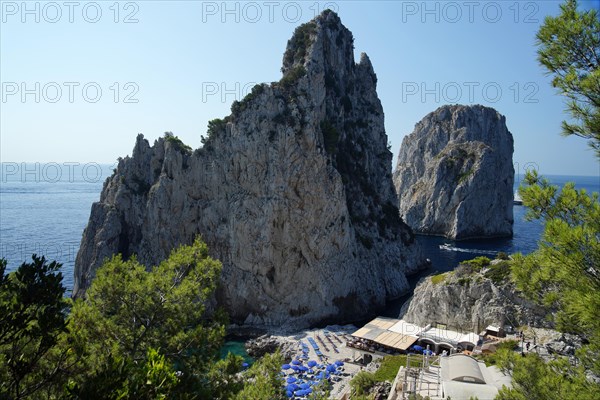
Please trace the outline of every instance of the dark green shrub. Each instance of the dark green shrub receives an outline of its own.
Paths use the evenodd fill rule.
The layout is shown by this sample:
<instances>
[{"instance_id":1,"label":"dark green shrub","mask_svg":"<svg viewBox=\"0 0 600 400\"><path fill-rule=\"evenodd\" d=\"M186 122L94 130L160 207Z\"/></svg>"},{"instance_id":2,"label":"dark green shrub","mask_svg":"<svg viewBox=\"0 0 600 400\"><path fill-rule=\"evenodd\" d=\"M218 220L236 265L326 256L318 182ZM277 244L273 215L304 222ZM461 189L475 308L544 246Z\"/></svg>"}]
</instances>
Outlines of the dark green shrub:
<instances>
[{"instance_id":1,"label":"dark green shrub","mask_svg":"<svg viewBox=\"0 0 600 400\"><path fill-rule=\"evenodd\" d=\"M373 246L373 242L372 239L369 238L358 234L358 238L362 245L366 248L370 250Z\"/></svg>"},{"instance_id":2,"label":"dark green shrub","mask_svg":"<svg viewBox=\"0 0 600 400\"><path fill-rule=\"evenodd\" d=\"M347 95L342 98L342 104L344 108L345 111L348 112L352 110L352 103L349 97Z\"/></svg>"},{"instance_id":3,"label":"dark green shrub","mask_svg":"<svg viewBox=\"0 0 600 400\"><path fill-rule=\"evenodd\" d=\"M329 73L325 73L325 85L327 89L329 89L333 90L336 96L340 96L341 94L341 89L336 79L333 74Z\"/></svg>"},{"instance_id":4,"label":"dark green shrub","mask_svg":"<svg viewBox=\"0 0 600 400\"><path fill-rule=\"evenodd\" d=\"M468 277L461 277L463 278L459 278L457 282L460 286L467 286L467 288L470 284L470 278Z\"/></svg>"},{"instance_id":5,"label":"dark green shrub","mask_svg":"<svg viewBox=\"0 0 600 400\"><path fill-rule=\"evenodd\" d=\"M166 141L172 143L176 149L182 152L187 153L191 153L193 149L189 146L183 143L183 141L172 133L173 132L164 132L164 137Z\"/></svg>"},{"instance_id":6,"label":"dark green shrub","mask_svg":"<svg viewBox=\"0 0 600 400\"><path fill-rule=\"evenodd\" d=\"M339 138L339 134L337 130L328 120L323 120L320 125L323 136L325 149L330 154L336 153L337 149L337 145Z\"/></svg>"},{"instance_id":7,"label":"dark green shrub","mask_svg":"<svg viewBox=\"0 0 600 400\"><path fill-rule=\"evenodd\" d=\"M201 141L203 144L215 137L218 134L225 131L225 128L227 123L227 119L221 119L217 118L209 121L208 124L207 133L208 137L206 138L202 137Z\"/></svg>"},{"instance_id":8,"label":"dark green shrub","mask_svg":"<svg viewBox=\"0 0 600 400\"><path fill-rule=\"evenodd\" d=\"M496 284L500 284L508 280L510 275L510 262L506 261L502 261L495 264L489 266L488 270L486 271L485 276L490 279Z\"/></svg>"},{"instance_id":9,"label":"dark green shrub","mask_svg":"<svg viewBox=\"0 0 600 400\"><path fill-rule=\"evenodd\" d=\"M246 109L251 101L258 96L264 92L265 88L263 84L256 84L251 90L241 101L235 101L232 103L231 110L233 114L238 114Z\"/></svg>"},{"instance_id":10,"label":"dark green shrub","mask_svg":"<svg viewBox=\"0 0 600 400\"><path fill-rule=\"evenodd\" d=\"M139 195L143 195L148 193L151 187L151 185L146 182L142 179L136 176L135 175L132 179L132 180L135 185L135 186L130 188L134 194Z\"/></svg>"},{"instance_id":11,"label":"dark green shrub","mask_svg":"<svg viewBox=\"0 0 600 400\"><path fill-rule=\"evenodd\" d=\"M467 265L472 267L474 271L479 271L483 269L485 267L489 266L491 261L488 257L482 256L475 258L471 260L464 261L460 264L465 265Z\"/></svg>"},{"instance_id":12,"label":"dark green shrub","mask_svg":"<svg viewBox=\"0 0 600 400\"><path fill-rule=\"evenodd\" d=\"M368 394L371 388L375 385L376 381L374 374L369 372L361 371L350 381L350 385L352 389L352 396L359 396Z\"/></svg>"},{"instance_id":13,"label":"dark green shrub","mask_svg":"<svg viewBox=\"0 0 600 400\"><path fill-rule=\"evenodd\" d=\"M286 73L279 82L284 88L288 88L295 84L300 78L306 74L306 70L302 64L293 68Z\"/></svg>"},{"instance_id":14,"label":"dark green shrub","mask_svg":"<svg viewBox=\"0 0 600 400\"><path fill-rule=\"evenodd\" d=\"M463 183L469 179L469 177L473 175L475 170L471 169L458 175L457 181L459 185L460 184Z\"/></svg>"},{"instance_id":15,"label":"dark green shrub","mask_svg":"<svg viewBox=\"0 0 600 400\"><path fill-rule=\"evenodd\" d=\"M309 23L303 24L296 28L292 37L288 42L287 48L284 57L284 65L291 66L295 60L303 60L307 52L308 48L311 44L311 40L310 36L315 34L316 30L316 23L310 21Z\"/></svg>"}]
</instances>

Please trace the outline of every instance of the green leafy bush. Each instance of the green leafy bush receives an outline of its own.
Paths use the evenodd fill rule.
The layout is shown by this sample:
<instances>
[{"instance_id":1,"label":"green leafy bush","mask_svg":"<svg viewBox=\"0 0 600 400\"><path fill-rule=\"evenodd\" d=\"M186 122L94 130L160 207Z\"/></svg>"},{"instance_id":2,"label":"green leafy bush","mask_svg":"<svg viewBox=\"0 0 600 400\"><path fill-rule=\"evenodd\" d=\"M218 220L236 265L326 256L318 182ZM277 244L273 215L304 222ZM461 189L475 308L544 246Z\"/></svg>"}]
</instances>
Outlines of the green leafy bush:
<instances>
[{"instance_id":1,"label":"green leafy bush","mask_svg":"<svg viewBox=\"0 0 600 400\"><path fill-rule=\"evenodd\" d=\"M208 141L215 137L220 133L224 132L227 123L227 119L223 119L215 118L217 119L209 120L208 125L207 132L208 138L202 137L201 141L204 145Z\"/></svg>"},{"instance_id":2,"label":"green leafy bush","mask_svg":"<svg viewBox=\"0 0 600 400\"><path fill-rule=\"evenodd\" d=\"M469 170L458 175L457 181L460 185L461 184L465 182L474 174L474 170L472 169Z\"/></svg>"},{"instance_id":3,"label":"green leafy bush","mask_svg":"<svg viewBox=\"0 0 600 400\"><path fill-rule=\"evenodd\" d=\"M462 277L458 279L457 282L460 286L467 286L467 288L470 284L471 280L469 277Z\"/></svg>"},{"instance_id":4,"label":"green leafy bush","mask_svg":"<svg viewBox=\"0 0 600 400\"><path fill-rule=\"evenodd\" d=\"M169 379L169 370L161 367L159 372L156 368L165 355L167 364L182 372L175 389L169 390L172 395L210 389L204 383L206 371L218 354L225 332L225 317L218 311L211 320L207 318L206 306L218 283L221 271L221 263L208 256L208 247L198 238L192 246L182 246L173 250L167 259L149 271L133 257L125 261L119 254L108 260L99 268L85 299L79 299L74 303L69 320L69 345L79 362L70 379L79 383L77 393L85 393L91 382L96 381L101 388L105 380L97 381L98 377L105 377L124 390L133 384L130 377L137 376L144 364L136 360L147 360L153 367L154 373ZM156 349L161 357L153 356L152 349Z\"/></svg>"},{"instance_id":5,"label":"green leafy bush","mask_svg":"<svg viewBox=\"0 0 600 400\"><path fill-rule=\"evenodd\" d=\"M360 371L350 382L352 392L352 396L362 396L368 394L369 390L374 386L377 381L374 374L369 372L364 371Z\"/></svg>"},{"instance_id":6,"label":"green leafy bush","mask_svg":"<svg viewBox=\"0 0 600 400\"><path fill-rule=\"evenodd\" d=\"M460 264L465 265L472 267L474 271L479 271L486 267L490 265L491 261L488 257L482 256L475 258L471 260L464 261Z\"/></svg>"},{"instance_id":7,"label":"green leafy bush","mask_svg":"<svg viewBox=\"0 0 600 400\"><path fill-rule=\"evenodd\" d=\"M46 258L33 255L32 262L25 262L15 271L5 275L7 263L6 259L0 259L0 399L45 398L42 394L51 385L51 381L61 372L62 362L52 355L59 340L59 336L66 329L65 312L68 302L64 297L65 289L62 284L61 264L55 262L47 263Z\"/></svg>"},{"instance_id":8,"label":"green leafy bush","mask_svg":"<svg viewBox=\"0 0 600 400\"><path fill-rule=\"evenodd\" d=\"M252 100L256 98L265 91L265 86L262 84L256 84L251 90L241 101L235 101L232 103L231 110L233 114L238 114L246 109Z\"/></svg>"}]
</instances>

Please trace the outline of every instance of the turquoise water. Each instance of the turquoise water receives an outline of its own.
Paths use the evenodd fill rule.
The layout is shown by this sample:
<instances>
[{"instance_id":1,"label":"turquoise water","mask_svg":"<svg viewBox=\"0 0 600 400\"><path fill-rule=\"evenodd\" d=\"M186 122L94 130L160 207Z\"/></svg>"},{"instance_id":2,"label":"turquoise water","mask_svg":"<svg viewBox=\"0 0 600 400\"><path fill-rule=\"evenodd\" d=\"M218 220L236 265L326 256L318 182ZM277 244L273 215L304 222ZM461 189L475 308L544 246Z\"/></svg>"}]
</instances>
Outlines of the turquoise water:
<instances>
[{"instance_id":1,"label":"turquoise water","mask_svg":"<svg viewBox=\"0 0 600 400\"><path fill-rule=\"evenodd\" d=\"M254 361L254 359L247 354L243 341L230 340L225 342L220 351L220 356L223 360L230 352L236 355L242 356L245 359L243 360L251 366Z\"/></svg>"}]
</instances>

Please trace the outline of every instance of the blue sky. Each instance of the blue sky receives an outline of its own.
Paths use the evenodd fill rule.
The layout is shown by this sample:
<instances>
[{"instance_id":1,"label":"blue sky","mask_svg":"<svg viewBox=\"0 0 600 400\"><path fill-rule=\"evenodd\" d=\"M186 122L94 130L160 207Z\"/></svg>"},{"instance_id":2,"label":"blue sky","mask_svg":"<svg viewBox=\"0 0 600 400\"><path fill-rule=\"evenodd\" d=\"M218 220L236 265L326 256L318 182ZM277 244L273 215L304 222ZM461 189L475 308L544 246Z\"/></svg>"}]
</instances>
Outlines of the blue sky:
<instances>
[{"instance_id":1,"label":"blue sky","mask_svg":"<svg viewBox=\"0 0 600 400\"><path fill-rule=\"evenodd\" d=\"M387 133L396 157L403 137L428 113L447 103L490 105L506 116L507 124L515 139L515 170L522 171L526 165L535 165L542 173L600 176L600 166L582 139L560 137L560 121L565 118L563 99L557 95L536 59L535 35L545 15L557 15L559 1L300 1L214 2L184 1L86 2L37 2L3 1L0 46L2 92L0 123L0 155L2 161L112 163L117 157L131 154L137 132L152 140L171 130L193 148L200 147L200 136L206 132L207 120L228 115L231 101L242 98L254 83L279 80L282 55L293 29L327 7L335 10L354 35L356 60L362 51L368 53L378 76L378 92L385 111ZM598 0L583 2L583 7L598 7Z\"/></svg>"}]
</instances>

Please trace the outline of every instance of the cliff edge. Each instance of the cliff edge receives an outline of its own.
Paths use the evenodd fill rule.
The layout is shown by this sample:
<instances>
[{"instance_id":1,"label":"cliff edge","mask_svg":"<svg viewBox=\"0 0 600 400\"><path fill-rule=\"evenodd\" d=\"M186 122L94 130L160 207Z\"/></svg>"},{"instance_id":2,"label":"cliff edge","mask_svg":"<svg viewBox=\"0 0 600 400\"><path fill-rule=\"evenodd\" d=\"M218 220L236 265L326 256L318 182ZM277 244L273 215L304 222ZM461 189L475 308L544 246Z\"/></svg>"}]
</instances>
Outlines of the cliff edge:
<instances>
[{"instance_id":1,"label":"cliff edge","mask_svg":"<svg viewBox=\"0 0 600 400\"><path fill-rule=\"evenodd\" d=\"M528 325L538 327L553 328L553 324L547 317L551 311L525 298L510 280L510 260L489 260L482 256L473 260L463 262L453 271L426 277L419 282L411 298L402 307L399 317L409 322L422 326L439 323L459 331L480 333L488 325L501 326L510 325L515 327Z\"/></svg>"},{"instance_id":2,"label":"cliff edge","mask_svg":"<svg viewBox=\"0 0 600 400\"><path fill-rule=\"evenodd\" d=\"M358 64L354 60L352 35L334 12L326 11L313 20L297 28L285 51L280 82L256 85L246 98L232 104L230 116L210 121L203 147L193 151L173 136L167 135L150 144L142 135L138 136L131 156L120 160L114 174L105 182L99 202L94 203L76 260L74 296L82 296L105 258L120 252L127 258L135 254L148 267L165 258L176 245L192 242L200 234L210 247L211 255L223 262L222 282L216 300L229 311L232 322L242 325L303 327L325 319L355 320L384 305L386 300L406 293L409 288L405 275L415 271L425 262L411 230L399 217L391 169L392 154L387 148L383 110L376 92L377 79L369 58L363 53Z\"/></svg>"}]
</instances>

